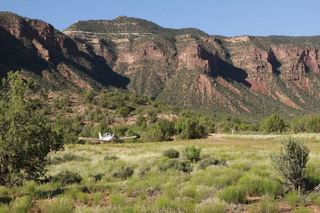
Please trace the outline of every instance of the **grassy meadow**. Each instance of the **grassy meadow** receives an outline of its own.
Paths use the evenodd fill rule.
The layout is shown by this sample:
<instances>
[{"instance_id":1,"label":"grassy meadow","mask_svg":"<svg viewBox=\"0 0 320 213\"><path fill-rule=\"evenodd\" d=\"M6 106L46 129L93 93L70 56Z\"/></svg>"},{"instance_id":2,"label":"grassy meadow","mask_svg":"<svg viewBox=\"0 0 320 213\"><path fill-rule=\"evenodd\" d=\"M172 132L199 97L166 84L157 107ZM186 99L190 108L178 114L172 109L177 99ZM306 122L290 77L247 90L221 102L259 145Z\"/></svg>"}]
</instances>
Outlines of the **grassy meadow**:
<instances>
[{"instance_id":1,"label":"grassy meadow","mask_svg":"<svg viewBox=\"0 0 320 213\"><path fill-rule=\"evenodd\" d=\"M53 176L52 180L47 183L26 182L22 186L10 188L0 187L0 212L125 212L194 212L198 213L221 212L318 212L320 205L320 195L313 192L306 194L299 194L295 192L285 192L285 187L276 180L281 178L273 168L269 157L272 152L278 152L282 145L280 142L284 135L228 135L204 139L166 142L142 143L80 144L65 145L65 151L50 153L51 162L47 169L47 176ZM316 134L298 134L290 136L304 141L310 150L309 159L305 173L311 185L318 185L320 181L320 136ZM185 147L193 147L200 150L200 158L194 162L186 161ZM163 155L164 151L173 149L179 152L179 158L174 159ZM58 179L59 175L65 175L63 179Z\"/></svg>"}]
</instances>

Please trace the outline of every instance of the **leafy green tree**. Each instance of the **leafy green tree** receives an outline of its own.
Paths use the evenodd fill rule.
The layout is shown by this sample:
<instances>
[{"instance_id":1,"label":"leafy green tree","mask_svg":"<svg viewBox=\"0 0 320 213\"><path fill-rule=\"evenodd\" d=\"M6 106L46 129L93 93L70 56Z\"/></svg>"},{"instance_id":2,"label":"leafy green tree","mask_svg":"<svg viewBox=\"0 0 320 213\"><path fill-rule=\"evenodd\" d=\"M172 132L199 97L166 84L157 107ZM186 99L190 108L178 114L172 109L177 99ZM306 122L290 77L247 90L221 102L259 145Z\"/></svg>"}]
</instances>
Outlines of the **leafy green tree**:
<instances>
[{"instance_id":1,"label":"leafy green tree","mask_svg":"<svg viewBox=\"0 0 320 213\"><path fill-rule=\"evenodd\" d=\"M179 137L182 139L195 139L204 137L208 135L208 132L206 132L206 128L203 126L199 124L199 119L195 118L180 118L176 123L176 128L178 133L180 133Z\"/></svg>"},{"instance_id":2,"label":"leafy green tree","mask_svg":"<svg viewBox=\"0 0 320 213\"><path fill-rule=\"evenodd\" d=\"M250 127L250 125L246 122L242 120L242 119L235 116L227 115L221 120L220 127L222 128L222 132L229 132L233 130L240 131L245 131L249 129Z\"/></svg>"},{"instance_id":3,"label":"leafy green tree","mask_svg":"<svg viewBox=\"0 0 320 213\"><path fill-rule=\"evenodd\" d=\"M280 173L284 180L283 183L287 185L294 190L298 190L302 188L304 183L303 178L303 171L306 167L307 162L308 160L309 150L305 144L301 142L295 140L291 138L286 139L281 142L284 146L281 148L279 153L272 153L270 156L272 164L276 170Z\"/></svg>"},{"instance_id":4,"label":"leafy green tree","mask_svg":"<svg viewBox=\"0 0 320 213\"><path fill-rule=\"evenodd\" d=\"M306 122L307 124L308 118L306 117L297 117L291 120L289 126L290 124L290 129L294 132L296 133L301 132L305 132L307 131L306 126Z\"/></svg>"},{"instance_id":5,"label":"leafy green tree","mask_svg":"<svg viewBox=\"0 0 320 213\"><path fill-rule=\"evenodd\" d=\"M164 141L164 137L165 137L162 131L159 127L160 126L155 125L151 125L147 127L145 137L145 141L153 142L157 142Z\"/></svg>"},{"instance_id":6,"label":"leafy green tree","mask_svg":"<svg viewBox=\"0 0 320 213\"><path fill-rule=\"evenodd\" d=\"M283 119L278 116L277 114L274 114L269 117L268 117L261 122L259 130L262 131L264 131L269 134L270 133L280 133L285 131L286 127L286 125Z\"/></svg>"},{"instance_id":7,"label":"leafy green tree","mask_svg":"<svg viewBox=\"0 0 320 213\"><path fill-rule=\"evenodd\" d=\"M85 100L90 103L92 102L95 96L95 92L93 90L89 90L88 92L84 94Z\"/></svg>"},{"instance_id":8,"label":"leafy green tree","mask_svg":"<svg viewBox=\"0 0 320 213\"><path fill-rule=\"evenodd\" d=\"M212 133L215 132L215 126L213 120L214 119L212 119L207 116L201 116L199 119L199 125L203 126L204 127L206 132L208 133Z\"/></svg>"},{"instance_id":9,"label":"leafy green tree","mask_svg":"<svg viewBox=\"0 0 320 213\"><path fill-rule=\"evenodd\" d=\"M0 103L0 185L11 186L22 180L29 179L37 179L44 175L47 158L47 154L51 151L59 150L63 148L62 138L61 134L53 130L52 126L52 122L42 115L39 109L39 105L34 102L30 95L35 90L35 85L30 81L25 82L19 72L9 72L7 78L2 80Z\"/></svg>"},{"instance_id":10,"label":"leafy green tree","mask_svg":"<svg viewBox=\"0 0 320 213\"><path fill-rule=\"evenodd\" d=\"M308 132L319 133L320 131L320 115L316 115L309 117L306 122L305 127Z\"/></svg>"},{"instance_id":11,"label":"leafy green tree","mask_svg":"<svg viewBox=\"0 0 320 213\"><path fill-rule=\"evenodd\" d=\"M119 108L118 107L117 111L122 117L126 117L130 114L130 110L128 107L124 106L123 106Z\"/></svg>"},{"instance_id":12,"label":"leafy green tree","mask_svg":"<svg viewBox=\"0 0 320 213\"><path fill-rule=\"evenodd\" d=\"M58 115L55 119L54 123L52 126L52 127L56 132L60 132L63 136L63 144L72 143L78 142L78 135L83 131L83 127L84 123L77 117L69 117L65 118Z\"/></svg>"},{"instance_id":13,"label":"leafy green tree","mask_svg":"<svg viewBox=\"0 0 320 213\"><path fill-rule=\"evenodd\" d=\"M223 127L222 132L226 133L229 132L230 132L231 126L230 128L229 124L225 124Z\"/></svg>"},{"instance_id":14,"label":"leafy green tree","mask_svg":"<svg viewBox=\"0 0 320 213\"><path fill-rule=\"evenodd\" d=\"M139 127L144 123L142 122L146 122L146 120L143 115L141 112L140 115L139 113L135 123L136 126Z\"/></svg>"},{"instance_id":15,"label":"leafy green tree","mask_svg":"<svg viewBox=\"0 0 320 213\"><path fill-rule=\"evenodd\" d=\"M121 125L114 126L112 129L112 133L116 135L118 137L126 136L126 132L129 130L129 126L128 125L120 124Z\"/></svg>"},{"instance_id":16,"label":"leafy green tree","mask_svg":"<svg viewBox=\"0 0 320 213\"><path fill-rule=\"evenodd\" d=\"M172 122L165 119L159 119L157 123L157 127L159 128L162 133L163 137L162 139L164 139L161 141L167 141L171 140L171 137L175 134L175 130L174 125Z\"/></svg>"},{"instance_id":17,"label":"leafy green tree","mask_svg":"<svg viewBox=\"0 0 320 213\"><path fill-rule=\"evenodd\" d=\"M150 125L146 128L145 141L149 141L154 142L159 141L157 142L164 141L168 141L172 139L171 137L175 134L175 130L174 125L172 122L165 119L159 119L156 124L152 125ZM140 128L141 130L141 125Z\"/></svg>"},{"instance_id":18,"label":"leafy green tree","mask_svg":"<svg viewBox=\"0 0 320 213\"><path fill-rule=\"evenodd\" d=\"M108 99L108 108L111 109L115 109L119 108L123 106L125 106L125 104L124 100L121 96L120 94L117 94L109 98Z\"/></svg>"},{"instance_id":19,"label":"leafy green tree","mask_svg":"<svg viewBox=\"0 0 320 213\"><path fill-rule=\"evenodd\" d=\"M157 114L155 113L151 113L149 116L149 122L151 123L155 123L156 122L158 118L157 119Z\"/></svg>"}]
</instances>

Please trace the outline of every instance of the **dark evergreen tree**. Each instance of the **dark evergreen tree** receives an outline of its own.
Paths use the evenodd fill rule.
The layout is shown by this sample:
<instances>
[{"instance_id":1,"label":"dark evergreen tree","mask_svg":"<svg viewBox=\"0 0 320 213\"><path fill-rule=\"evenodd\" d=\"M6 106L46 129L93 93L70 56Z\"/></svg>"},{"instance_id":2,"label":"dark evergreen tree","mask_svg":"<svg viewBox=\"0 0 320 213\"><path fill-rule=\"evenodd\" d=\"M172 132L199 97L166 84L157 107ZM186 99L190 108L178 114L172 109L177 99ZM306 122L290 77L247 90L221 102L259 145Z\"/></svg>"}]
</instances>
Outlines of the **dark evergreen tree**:
<instances>
[{"instance_id":1,"label":"dark evergreen tree","mask_svg":"<svg viewBox=\"0 0 320 213\"><path fill-rule=\"evenodd\" d=\"M303 171L306 167L307 162L308 160L309 150L305 144L301 142L295 140L291 138L286 139L281 142L284 146L281 148L279 153L272 153L270 157L271 157L271 161L275 169L280 173L284 180L283 183L287 185L293 190L297 190L302 189L304 183L303 180Z\"/></svg>"}]
</instances>

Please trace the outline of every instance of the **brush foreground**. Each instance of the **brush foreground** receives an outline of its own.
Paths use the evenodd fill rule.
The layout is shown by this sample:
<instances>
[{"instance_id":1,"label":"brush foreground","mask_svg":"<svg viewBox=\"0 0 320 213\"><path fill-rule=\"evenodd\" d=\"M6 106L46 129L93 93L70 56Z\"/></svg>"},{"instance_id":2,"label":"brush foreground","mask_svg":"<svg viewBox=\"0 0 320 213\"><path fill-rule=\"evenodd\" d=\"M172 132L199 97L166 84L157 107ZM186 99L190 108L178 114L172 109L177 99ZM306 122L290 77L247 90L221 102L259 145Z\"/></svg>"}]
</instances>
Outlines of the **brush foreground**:
<instances>
[{"instance_id":1,"label":"brush foreground","mask_svg":"<svg viewBox=\"0 0 320 213\"><path fill-rule=\"evenodd\" d=\"M235 135L231 136L213 135L208 139L151 143L137 143L103 144L67 145L63 151L50 154L51 162L48 167L47 177L51 176L47 183L28 182L19 187L9 188L0 188L0 212L7 212L15 211L30 212L320 212L320 195L312 189L307 189L309 193L286 192L285 187L276 180L281 178L271 165L270 154L279 151L281 146L280 139L287 136L271 135ZM309 160L304 176L308 180L310 186L317 186L320 182L319 156L320 150L320 140L316 134L292 135L292 137L304 138L310 151Z\"/></svg>"}]
</instances>

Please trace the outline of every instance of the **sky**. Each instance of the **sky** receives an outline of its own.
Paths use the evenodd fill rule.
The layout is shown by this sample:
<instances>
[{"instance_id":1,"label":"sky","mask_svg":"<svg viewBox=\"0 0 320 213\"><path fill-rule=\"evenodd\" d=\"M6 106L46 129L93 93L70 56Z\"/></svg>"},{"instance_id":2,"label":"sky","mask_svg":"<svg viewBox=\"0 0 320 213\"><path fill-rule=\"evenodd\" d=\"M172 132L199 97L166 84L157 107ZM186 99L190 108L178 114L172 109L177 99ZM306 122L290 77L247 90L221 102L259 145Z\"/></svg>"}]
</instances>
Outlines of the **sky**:
<instances>
[{"instance_id":1,"label":"sky","mask_svg":"<svg viewBox=\"0 0 320 213\"><path fill-rule=\"evenodd\" d=\"M111 20L122 15L129 17L141 18L155 23L163 27L177 29L190 27L199 29L210 35L220 35L230 37L245 35L258 36L280 35L289 36L309 36L320 35L320 0L214 0L89 0L1 0L0 11L7 11L12 12L24 17L42 20L51 24L57 29L61 31L78 21L93 20Z\"/></svg>"}]
</instances>

